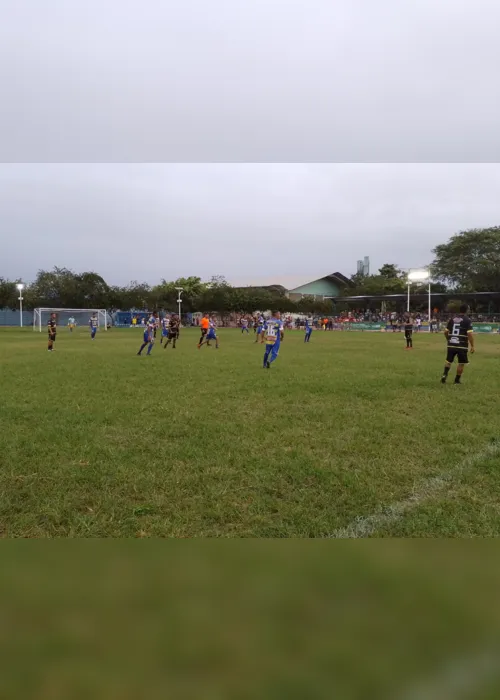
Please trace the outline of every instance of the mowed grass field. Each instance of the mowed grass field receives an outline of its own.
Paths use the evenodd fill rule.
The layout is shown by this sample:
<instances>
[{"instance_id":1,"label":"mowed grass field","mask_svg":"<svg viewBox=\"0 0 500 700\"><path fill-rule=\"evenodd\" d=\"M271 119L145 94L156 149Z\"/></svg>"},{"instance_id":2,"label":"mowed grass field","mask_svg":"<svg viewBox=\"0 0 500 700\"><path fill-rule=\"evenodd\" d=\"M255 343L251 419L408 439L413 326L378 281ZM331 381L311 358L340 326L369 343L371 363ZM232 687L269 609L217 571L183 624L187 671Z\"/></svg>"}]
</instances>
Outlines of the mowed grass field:
<instances>
[{"instance_id":1,"label":"mowed grass field","mask_svg":"<svg viewBox=\"0 0 500 700\"><path fill-rule=\"evenodd\" d=\"M3 537L208 537L487 536L500 534L500 401L500 337L476 335L477 350L460 386L440 382L445 352L443 335L415 334L413 351L405 351L403 334L316 331L307 346L300 331L287 332L279 358L270 371L262 370L263 347L235 329L220 329L220 349L197 348L198 330L183 328L176 351L156 344L151 356L136 357L143 333L136 328L101 332L93 343L84 328L72 335L63 327L59 332L54 354L46 351L46 335L18 329L0 329L0 374L1 412L0 527Z\"/></svg>"}]
</instances>

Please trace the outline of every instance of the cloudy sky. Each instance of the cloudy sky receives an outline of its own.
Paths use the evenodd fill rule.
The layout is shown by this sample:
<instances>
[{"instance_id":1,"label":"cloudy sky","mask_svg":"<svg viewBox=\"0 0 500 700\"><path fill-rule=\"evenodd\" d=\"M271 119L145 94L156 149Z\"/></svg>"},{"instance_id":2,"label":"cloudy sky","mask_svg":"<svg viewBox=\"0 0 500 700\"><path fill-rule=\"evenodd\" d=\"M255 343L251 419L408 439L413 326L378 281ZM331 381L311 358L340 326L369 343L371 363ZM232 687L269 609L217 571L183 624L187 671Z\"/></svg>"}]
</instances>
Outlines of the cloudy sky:
<instances>
[{"instance_id":1,"label":"cloudy sky","mask_svg":"<svg viewBox=\"0 0 500 700\"><path fill-rule=\"evenodd\" d=\"M0 228L3 240L0 275L31 280L38 269L59 265L81 271L91 269L99 272L111 283L125 283L133 279L150 282L193 274L207 278L220 273L232 281L245 283L256 278L287 275L319 276L336 271L351 275L359 258L369 254L373 269L388 261L407 267L418 267L431 261L431 249L462 229L500 224L500 165L412 164L61 164L8 164L0 166Z\"/></svg>"},{"instance_id":2,"label":"cloudy sky","mask_svg":"<svg viewBox=\"0 0 500 700\"><path fill-rule=\"evenodd\" d=\"M350 274L361 256L370 255L373 267L390 260L409 267L428 263L431 248L460 229L499 223L499 172L495 162L500 160L500 41L500 3L496 0L419 0L415 3L392 0L109 0L0 0L0 162L0 275L31 279L39 268L55 265L98 270L112 283L196 274L207 277L218 273L235 280L273 274L314 275L337 270ZM334 162L354 165L313 165Z\"/></svg>"},{"instance_id":3,"label":"cloudy sky","mask_svg":"<svg viewBox=\"0 0 500 700\"><path fill-rule=\"evenodd\" d=\"M0 159L4 161L162 162L249 161L438 162L500 161L500 81L497 74L500 63L500 2L494 0L175 0L0 0Z\"/></svg>"}]
</instances>

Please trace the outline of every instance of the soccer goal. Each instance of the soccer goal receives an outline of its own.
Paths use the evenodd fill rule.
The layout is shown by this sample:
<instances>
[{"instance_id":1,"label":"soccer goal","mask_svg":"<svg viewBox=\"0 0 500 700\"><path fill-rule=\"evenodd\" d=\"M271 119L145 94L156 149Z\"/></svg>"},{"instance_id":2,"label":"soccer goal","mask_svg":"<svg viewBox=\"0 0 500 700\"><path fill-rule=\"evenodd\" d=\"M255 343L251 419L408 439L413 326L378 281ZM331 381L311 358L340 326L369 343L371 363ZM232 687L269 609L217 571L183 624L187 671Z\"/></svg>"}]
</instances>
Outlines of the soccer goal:
<instances>
[{"instance_id":1,"label":"soccer goal","mask_svg":"<svg viewBox=\"0 0 500 700\"><path fill-rule=\"evenodd\" d=\"M71 318L73 319L76 329L83 328L88 329L89 320L93 315L97 315L98 327L107 330L109 317L105 309L71 309L49 308L37 308L34 310L33 323L33 330L41 332L45 329L52 314L56 314L57 320L57 324L59 328L69 327Z\"/></svg>"}]
</instances>

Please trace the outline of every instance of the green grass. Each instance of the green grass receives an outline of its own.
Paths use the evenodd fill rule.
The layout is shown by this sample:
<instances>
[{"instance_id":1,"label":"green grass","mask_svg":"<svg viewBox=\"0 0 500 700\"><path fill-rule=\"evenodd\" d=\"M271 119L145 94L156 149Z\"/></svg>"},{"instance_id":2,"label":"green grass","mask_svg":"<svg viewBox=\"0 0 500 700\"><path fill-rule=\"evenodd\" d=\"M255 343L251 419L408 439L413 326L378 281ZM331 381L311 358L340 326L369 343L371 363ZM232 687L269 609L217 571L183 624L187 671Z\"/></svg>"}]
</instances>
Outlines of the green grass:
<instances>
[{"instance_id":1,"label":"green grass","mask_svg":"<svg viewBox=\"0 0 500 700\"><path fill-rule=\"evenodd\" d=\"M442 336L415 335L413 352L406 352L401 334L314 332L310 345L304 345L301 332L287 332L278 361L269 372L261 369L262 347L234 330L220 330L221 349L196 348L198 332L183 329L177 350L155 347L151 357L136 357L142 333L131 329L101 332L93 344L84 330L72 336L64 329L60 330L54 354L46 351L46 335L6 328L0 331L1 454L0 487L0 529L6 537L327 537L340 534L358 519L376 515L369 536L487 536L500 534L500 453L491 449L499 435L500 337L477 335L477 351L460 387L439 384L445 350Z\"/></svg>"}]
</instances>

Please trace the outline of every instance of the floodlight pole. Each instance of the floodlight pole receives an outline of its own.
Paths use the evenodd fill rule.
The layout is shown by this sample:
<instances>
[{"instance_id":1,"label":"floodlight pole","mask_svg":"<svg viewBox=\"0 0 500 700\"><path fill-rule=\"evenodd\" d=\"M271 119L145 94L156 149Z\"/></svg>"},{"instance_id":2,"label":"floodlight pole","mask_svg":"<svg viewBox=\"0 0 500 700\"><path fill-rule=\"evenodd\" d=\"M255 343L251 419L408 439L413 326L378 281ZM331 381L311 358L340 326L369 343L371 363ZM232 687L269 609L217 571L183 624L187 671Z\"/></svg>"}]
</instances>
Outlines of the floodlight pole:
<instances>
[{"instance_id":1,"label":"floodlight pole","mask_svg":"<svg viewBox=\"0 0 500 700\"><path fill-rule=\"evenodd\" d=\"M430 333L431 327L431 271L429 266L428 270L429 276L428 280L429 284L428 291L428 323L429 331Z\"/></svg>"},{"instance_id":2,"label":"floodlight pole","mask_svg":"<svg viewBox=\"0 0 500 700\"><path fill-rule=\"evenodd\" d=\"M19 292L20 313L20 325L21 329L23 326L23 303L22 305L23 300L22 291L24 288L24 284L20 283L19 282L16 286Z\"/></svg>"},{"instance_id":3,"label":"floodlight pole","mask_svg":"<svg viewBox=\"0 0 500 700\"><path fill-rule=\"evenodd\" d=\"M179 324L181 324L181 308L182 300L181 295L184 290L180 287L175 287L178 292L178 298L177 300L178 306Z\"/></svg>"},{"instance_id":4,"label":"floodlight pole","mask_svg":"<svg viewBox=\"0 0 500 700\"><path fill-rule=\"evenodd\" d=\"M411 284L409 280L408 279L407 290L407 313L411 312L410 311L410 288Z\"/></svg>"}]
</instances>

